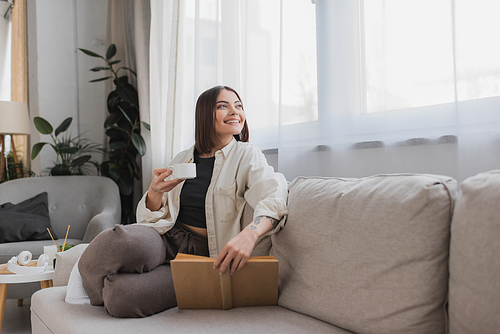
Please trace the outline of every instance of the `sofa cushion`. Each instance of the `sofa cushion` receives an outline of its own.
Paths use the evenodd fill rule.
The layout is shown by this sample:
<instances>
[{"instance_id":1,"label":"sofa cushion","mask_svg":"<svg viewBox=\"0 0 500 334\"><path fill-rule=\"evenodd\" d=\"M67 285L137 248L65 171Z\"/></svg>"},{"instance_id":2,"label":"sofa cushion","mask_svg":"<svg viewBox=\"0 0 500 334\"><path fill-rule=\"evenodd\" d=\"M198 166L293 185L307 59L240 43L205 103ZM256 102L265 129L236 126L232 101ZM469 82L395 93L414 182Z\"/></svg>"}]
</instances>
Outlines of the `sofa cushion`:
<instances>
[{"instance_id":1,"label":"sofa cushion","mask_svg":"<svg viewBox=\"0 0 500 334\"><path fill-rule=\"evenodd\" d=\"M58 238L51 226L48 208L48 195L46 191L33 197L16 204L8 202L0 205L0 243L41 240L52 239L46 228L49 228L53 238L56 239Z\"/></svg>"},{"instance_id":2,"label":"sofa cushion","mask_svg":"<svg viewBox=\"0 0 500 334\"><path fill-rule=\"evenodd\" d=\"M299 333L316 333L349 334L349 332L324 322L277 306L236 308L229 310L181 310L174 308L146 318L115 318L106 313L104 307L87 305L76 305L65 303L66 287L56 287L49 289L43 289L34 294L31 301L32 334L49 333L91 333L95 334L106 333L212 333L216 334L225 333L236 333L240 334L251 333L282 333L286 334Z\"/></svg>"},{"instance_id":3,"label":"sofa cushion","mask_svg":"<svg viewBox=\"0 0 500 334\"><path fill-rule=\"evenodd\" d=\"M69 279L74 266L89 244L85 243L74 246L69 250L62 252L57 252L55 257L56 259L56 266L54 271L54 275L53 282L54 286L64 286L68 285Z\"/></svg>"},{"instance_id":4,"label":"sofa cushion","mask_svg":"<svg viewBox=\"0 0 500 334\"><path fill-rule=\"evenodd\" d=\"M450 256L449 307L450 333L498 333L500 325L500 169L478 175L467 179L460 184L460 189L457 199L451 227Z\"/></svg>"},{"instance_id":5,"label":"sofa cushion","mask_svg":"<svg viewBox=\"0 0 500 334\"><path fill-rule=\"evenodd\" d=\"M446 329L445 303L447 298L449 229L456 185L456 180L443 176L406 174L402 175L381 175L356 179L299 177L290 184L288 203L289 214L286 226L281 232L272 236L272 253L280 262L280 288L279 305L317 318L357 333L444 333Z\"/></svg>"}]
</instances>

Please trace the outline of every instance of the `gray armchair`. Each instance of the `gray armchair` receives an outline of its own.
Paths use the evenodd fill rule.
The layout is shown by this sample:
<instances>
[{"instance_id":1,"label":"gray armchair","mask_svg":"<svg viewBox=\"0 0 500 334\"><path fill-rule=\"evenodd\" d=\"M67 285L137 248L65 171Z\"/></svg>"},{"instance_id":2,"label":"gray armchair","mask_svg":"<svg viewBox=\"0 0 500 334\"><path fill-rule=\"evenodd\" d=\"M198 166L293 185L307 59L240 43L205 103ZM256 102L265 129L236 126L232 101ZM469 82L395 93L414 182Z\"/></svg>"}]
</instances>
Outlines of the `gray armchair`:
<instances>
[{"instance_id":1,"label":"gray armchair","mask_svg":"<svg viewBox=\"0 0 500 334\"><path fill-rule=\"evenodd\" d=\"M49 214L52 228L60 239L55 242L59 245L63 243L68 225L71 225L67 242L71 244L88 243L102 231L115 225L120 224L121 210L119 191L117 186L110 178L95 176L56 176L50 177L27 178L14 180L0 184L0 204L11 202L15 204L30 198L44 191L48 193L48 202ZM52 240L44 240L40 241L32 241L0 243L0 264L5 263L13 256L24 250L29 250L36 260L43 251L43 246L52 245ZM32 283L14 284L9 287L7 298L16 299L30 298L33 292L40 288L40 284Z\"/></svg>"}]
</instances>

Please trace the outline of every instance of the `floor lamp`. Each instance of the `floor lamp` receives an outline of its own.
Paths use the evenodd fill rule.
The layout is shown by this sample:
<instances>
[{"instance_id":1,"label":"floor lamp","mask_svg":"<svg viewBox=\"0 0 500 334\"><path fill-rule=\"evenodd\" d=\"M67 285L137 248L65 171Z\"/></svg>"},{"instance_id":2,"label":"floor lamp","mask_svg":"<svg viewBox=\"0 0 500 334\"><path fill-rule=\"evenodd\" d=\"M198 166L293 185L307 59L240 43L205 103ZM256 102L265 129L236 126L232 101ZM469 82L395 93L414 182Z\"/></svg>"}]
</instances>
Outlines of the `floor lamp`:
<instances>
[{"instance_id":1,"label":"floor lamp","mask_svg":"<svg viewBox=\"0 0 500 334\"><path fill-rule=\"evenodd\" d=\"M0 101L0 144L1 148L0 169L0 181L4 180L5 176L4 175L6 159L5 156L5 134L11 135L11 149L13 154L14 160L17 166L17 172L20 176L20 172L18 164L19 162L17 156L13 137L12 135L16 135L23 134L30 135L30 121L28 112L28 108L26 103L11 101Z\"/></svg>"}]
</instances>

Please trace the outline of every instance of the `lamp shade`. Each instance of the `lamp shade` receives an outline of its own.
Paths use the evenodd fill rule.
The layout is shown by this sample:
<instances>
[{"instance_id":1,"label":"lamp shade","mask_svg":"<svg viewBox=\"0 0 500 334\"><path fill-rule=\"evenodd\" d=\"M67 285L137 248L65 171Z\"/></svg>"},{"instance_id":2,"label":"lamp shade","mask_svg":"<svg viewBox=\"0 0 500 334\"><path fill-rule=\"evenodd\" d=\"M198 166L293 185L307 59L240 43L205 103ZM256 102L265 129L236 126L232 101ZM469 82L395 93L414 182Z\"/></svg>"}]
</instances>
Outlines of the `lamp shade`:
<instances>
[{"instance_id":1,"label":"lamp shade","mask_svg":"<svg viewBox=\"0 0 500 334\"><path fill-rule=\"evenodd\" d=\"M30 125L30 121L29 117L27 104L22 102L8 101L0 101L0 134L31 134Z\"/></svg>"}]
</instances>

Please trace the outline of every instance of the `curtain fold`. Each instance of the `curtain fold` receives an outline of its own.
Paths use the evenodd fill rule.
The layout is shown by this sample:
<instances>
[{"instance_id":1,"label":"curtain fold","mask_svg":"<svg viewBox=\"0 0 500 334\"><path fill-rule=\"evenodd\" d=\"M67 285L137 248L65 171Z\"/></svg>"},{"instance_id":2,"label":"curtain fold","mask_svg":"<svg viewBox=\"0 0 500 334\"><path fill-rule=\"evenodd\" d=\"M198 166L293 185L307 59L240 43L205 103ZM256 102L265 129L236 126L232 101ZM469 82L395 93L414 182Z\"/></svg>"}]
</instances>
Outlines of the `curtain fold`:
<instances>
[{"instance_id":1,"label":"curtain fold","mask_svg":"<svg viewBox=\"0 0 500 334\"><path fill-rule=\"evenodd\" d=\"M329 176L359 177L382 173L412 172L450 175L460 181L465 178L500 166L500 152L497 144L500 139L500 120L497 106L500 101L500 47L492 41L500 25L491 13L500 9L497 2L488 0L471 3L463 0L419 1L406 1L376 0L372 1L316 0L318 52L318 94L319 112L318 123L311 131L319 133L309 138L292 134L304 132L297 128L282 131L279 164L289 178L308 173ZM313 167L299 158L297 152L317 161Z\"/></svg>"},{"instance_id":2,"label":"curtain fold","mask_svg":"<svg viewBox=\"0 0 500 334\"><path fill-rule=\"evenodd\" d=\"M152 14L151 21L150 66L150 82L151 92L150 101L151 111L150 115L151 125L151 135L152 169L143 172L150 174L150 179L154 168L164 167L166 162L172 159L173 151L177 144L174 132L176 120L178 123L180 111L175 109L177 96L176 92L178 88L177 71L179 27L179 16L181 1L151 1L151 10Z\"/></svg>"},{"instance_id":3,"label":"curtain fold","mask_svg":"<svg viewBox=\"0 0 500 334\"><path fill-rule=\"evenodd\" d=\"M131 84L137 87L139 98L139 108L141 120L150 123L150 109L149 104L150 100L149 83L149 54L151 11L149 1L133 0L109 0L108 5L107 36L106 45L115 44L117 48L117 52L115 58L122 61L120 65L130 68L137 73L137 78L133 75L128 76ZM137 161L140 167L142 162L143 175L142 182L134 181L134 197L133 202L135 207L142 196L143 192L143 187L147 189L151 180L151 174L144 172L151 166L151 147L147 146L147 154L143 157L138 156ZM150 133L143 127L141 127L141 134L148 144L150 141ZM113 90L113 83L110 81L106 81L106 87L107 95ZM104 145L107 146L107 136Z\"/></svg>"}]
</instances>

